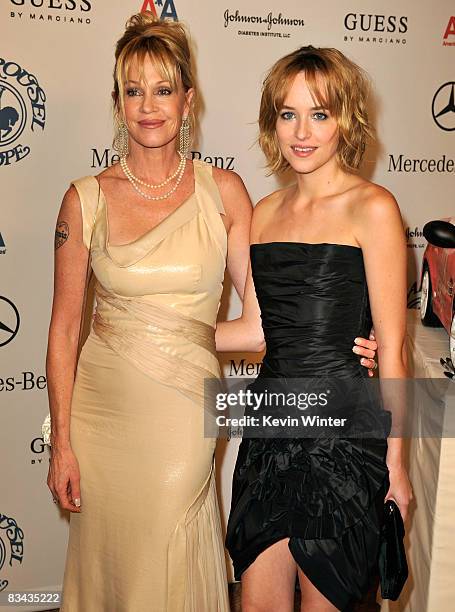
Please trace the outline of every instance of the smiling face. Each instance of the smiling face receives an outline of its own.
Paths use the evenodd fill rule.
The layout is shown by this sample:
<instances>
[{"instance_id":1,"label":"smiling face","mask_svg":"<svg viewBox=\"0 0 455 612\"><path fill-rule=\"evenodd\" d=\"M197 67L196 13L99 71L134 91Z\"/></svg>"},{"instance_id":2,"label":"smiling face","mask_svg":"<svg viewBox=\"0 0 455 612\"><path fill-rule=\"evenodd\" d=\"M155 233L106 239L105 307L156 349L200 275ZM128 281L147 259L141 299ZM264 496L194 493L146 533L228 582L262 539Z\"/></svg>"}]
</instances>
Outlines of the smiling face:
<instances>
[{"instance_id":1,"label":"smiling face","mask_svg":"<svg viewBox=\"0 0 455 612\"><path fill-rule=\"evenodd\" d=\"M338 124L334 116L315 99L310 90L306 81L304 72L299 72L294 79L284 99L282 107L278 111L276 123L276 134L279 147L283 156L293 169L299 173L311 173L329 163L337 164L336 157L339 139L339 131Z\"/></svg>"},{"instance_id":2,"label":"smiling face","mask_svg":"<svg viewBox=\"0 0 455 612\"><path fill-rule=\"evenodd\" d=\"M190 105L193 94L192 88L185 92L180 79L177 83L177 87L173 87L163 74L159 72L155 63L150 56L145 55L141 72L137 60L131 63L128 73L128 79L124 85L124 95L123 100L124 112L130 138L140 145L150 148L162 147L174 142L178 144L179 131L183 118L187 117L190 111Z\"/></svg>"}]
</instances>

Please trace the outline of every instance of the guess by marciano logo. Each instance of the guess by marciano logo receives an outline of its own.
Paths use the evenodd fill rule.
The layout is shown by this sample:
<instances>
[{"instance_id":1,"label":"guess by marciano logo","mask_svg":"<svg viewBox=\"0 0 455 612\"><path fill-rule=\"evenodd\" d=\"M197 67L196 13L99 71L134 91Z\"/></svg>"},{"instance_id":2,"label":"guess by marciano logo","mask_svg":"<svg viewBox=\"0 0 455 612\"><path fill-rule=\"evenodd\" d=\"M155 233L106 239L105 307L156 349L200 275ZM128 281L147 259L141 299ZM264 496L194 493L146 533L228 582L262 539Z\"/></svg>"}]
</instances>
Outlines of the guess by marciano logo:
<instances>
[{"instance_id":1,"label":"guess by marciano logo","mask_svg":"<svg viewBox=\"0 0 455 612\"><path fill-rule=\"evenodd\" d=\"M344 19L344 27L347 32L344 36L344 42L357 42L367 44L406 44L407 40L403 35L407 33L408 29L408 16L353 13L347 13Z\"/></svg>"},{"instance_id":2,"label":"guess by marciano logo","mask_svg":"<svg viewBox=\"0 0 455 612\"><path fill-rule=\"evenodd\" d=\"M29 154L31 150L29 146L24 143L23 139L31 140L43 131L45 127L46 111L45 106L46 96L38 81L37 77L15 61L0 57L0 167L19 162Z\"/></svg>"},{"instance_id":3,"label":"guess by marciano logo","mask_svg":"<svg viewBox=\"0 0 455 612\"><path fill-rule=\"evenodd\" d=\"M93 0L9 0L10 8L10 18L20 21L31 21L64 24L92 24L89 15L92 9Z\"/></svg>"},{"instance_id":4,"label":"guess by marciano logo","mask_svg":"<svg viewBox=\"0 0 455 612\"><path fill-rule=\"evenodd\" d=\"M455 16L451 16L445 29L443 37L443 46L455 46Z\"/></svg>"},{"instance_id":5,"label":"guess by marciano logo","mask_svg":"<svg viewBox=\"0 0 455 612\"><path fill-rule=\"evenodd\" d=\"M150 11L162 20L168 19L176 21L178 20L178 18L174 2L173 0L144 0L142 5L141 12Z\"/></svg>"}]
</instances>

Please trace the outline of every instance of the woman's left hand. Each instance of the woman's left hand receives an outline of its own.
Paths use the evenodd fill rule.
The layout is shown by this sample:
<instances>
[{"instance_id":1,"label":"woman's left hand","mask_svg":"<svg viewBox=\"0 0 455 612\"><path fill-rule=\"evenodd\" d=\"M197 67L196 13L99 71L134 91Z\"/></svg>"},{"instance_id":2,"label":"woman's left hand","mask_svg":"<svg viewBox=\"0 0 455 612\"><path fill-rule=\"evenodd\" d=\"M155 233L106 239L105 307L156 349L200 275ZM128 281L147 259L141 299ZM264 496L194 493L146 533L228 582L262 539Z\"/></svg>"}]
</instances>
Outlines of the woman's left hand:
<instances>
[{"instance_id":1,"label":"woman's left hand","mask_svg":"<svg viewBox=\"0 0 455 612\"><path fill-rule=\"evenodd\" d=\"M374 331L372 328L370 335L369 340L359 337L354 339L355 345L352 351L363 358L360 361L361 365L368 368L368 374L371 378L374 374L374 370L377 368L377 364L375 360L376 353L378 346L375 339Z\"/></svg>"},{"instance_id":2,"label":"woman's left hand","mask_svg":"<svg viewBox=\"0 0 455 612\"><path fill-rule=\"evenodd\" d=\"M412 487L406 470L404 467L391 467L389 470L389 479L390 485L386 496L384 502L391 498L395 501L399 508L403 521L405 521L408 511L409 504L413 497Z\"/></svg>"}]
</instances>

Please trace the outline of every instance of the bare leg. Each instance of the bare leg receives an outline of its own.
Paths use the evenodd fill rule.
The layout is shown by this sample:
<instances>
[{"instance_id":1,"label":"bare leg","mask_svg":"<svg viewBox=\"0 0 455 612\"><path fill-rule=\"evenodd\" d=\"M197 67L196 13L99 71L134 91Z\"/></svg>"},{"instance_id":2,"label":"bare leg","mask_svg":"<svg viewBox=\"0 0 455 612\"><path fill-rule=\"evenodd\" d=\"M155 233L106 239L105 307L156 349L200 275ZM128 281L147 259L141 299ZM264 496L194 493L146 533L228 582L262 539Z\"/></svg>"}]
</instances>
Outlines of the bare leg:
<instances>
[{"instance_id":1,"label":"bare leg","mask_svg":"<svg viewBox=\"0 0 455 612\"><path fill-rule=\"evenodd\" d=\"M288 548L288 539L283 539L266 549L242 575L242 612L292 612L294 608L295 583L297 566Z\"/></svg>"},{"instance_id":2,"label":"bare leg","mask_svg":"<svg viewBox=\"0 0 455 612\"><path fill-rule=\"evenodd\" d=\"M338 608L335 607L313 584L302 571L299 567L298 570L298 575L301 591L301 605L300 612L338 612Z\"/></svg>"}]
</instances>

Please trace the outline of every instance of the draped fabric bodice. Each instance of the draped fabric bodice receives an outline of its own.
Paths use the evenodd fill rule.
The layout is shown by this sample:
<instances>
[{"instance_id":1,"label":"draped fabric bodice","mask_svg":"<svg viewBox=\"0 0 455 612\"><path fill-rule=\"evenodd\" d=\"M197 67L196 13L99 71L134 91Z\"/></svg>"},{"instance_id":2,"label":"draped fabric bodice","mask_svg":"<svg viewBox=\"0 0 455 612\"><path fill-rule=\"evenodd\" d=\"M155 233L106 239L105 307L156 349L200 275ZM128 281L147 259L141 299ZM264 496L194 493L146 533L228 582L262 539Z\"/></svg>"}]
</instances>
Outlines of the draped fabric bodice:
<instances>
[{"instance_id":1,"label":"draped fabric bodice","mask_svg":"<svg viewBox=\"0 0 455 612\"><path fill-rule=\"evenodd\" d=\"M95 333L115 351L150 376L165 384L172 385L196 401L203 401L204 378L219 377L220 371L215 349L214 332L223 284L227 247L227 235L220 215L225 213L219 191L213 177L210 165L194 160L195 191L176 209L156 226L132 242L122 245L112 245L109 241L109 214L105 196L95 177L86 177L73 182L78 190L82 205L84 242L91 252L92 266L96 280L95 286L96 308L92 333Z\"/></svg>"}]
</instances>

